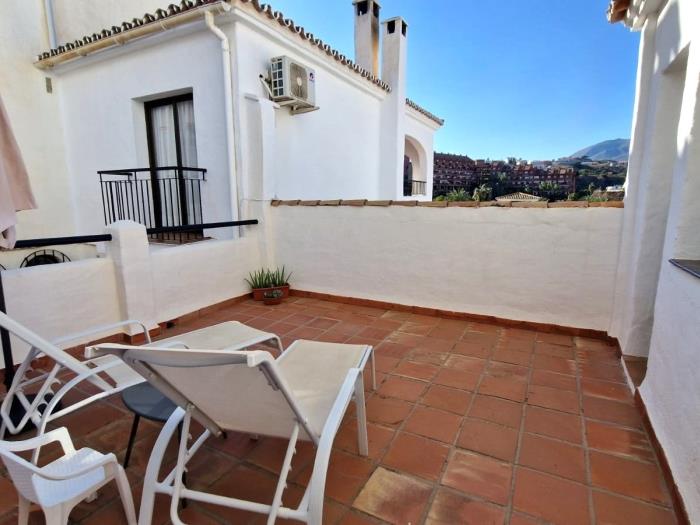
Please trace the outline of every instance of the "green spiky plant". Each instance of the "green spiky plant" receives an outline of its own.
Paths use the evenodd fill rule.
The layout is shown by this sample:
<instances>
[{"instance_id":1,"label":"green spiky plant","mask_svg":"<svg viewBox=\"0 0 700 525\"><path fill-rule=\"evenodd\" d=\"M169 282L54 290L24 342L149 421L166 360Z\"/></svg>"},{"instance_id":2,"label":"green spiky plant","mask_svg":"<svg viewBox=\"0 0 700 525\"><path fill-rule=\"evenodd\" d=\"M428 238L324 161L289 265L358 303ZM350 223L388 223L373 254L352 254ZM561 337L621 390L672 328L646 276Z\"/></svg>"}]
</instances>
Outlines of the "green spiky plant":
<instances>
[{"instance_id":1,"label":"green spiky plant","mask_svg":"<svg viewBox=\"0 0 700 525\"><path fill-rule=\"evenodd\" d=\"M268 288L272 286L271 272L266 269L262 269L251 272L248 278L245 279L252 289L264 288Z\"/></svg>"},{"instance_id":2,"label":"green spiky plant","mask_svg":"<svg viewBox=\"0 0 700 525\"><path fill-rule=\"evenodd\" d=\"M275 287L284 286L288 284L292 274L286 272L285 266L280 267L282 268L278 268L273 271L269 271L271 286Z\"/></svg>"}]
</instances>

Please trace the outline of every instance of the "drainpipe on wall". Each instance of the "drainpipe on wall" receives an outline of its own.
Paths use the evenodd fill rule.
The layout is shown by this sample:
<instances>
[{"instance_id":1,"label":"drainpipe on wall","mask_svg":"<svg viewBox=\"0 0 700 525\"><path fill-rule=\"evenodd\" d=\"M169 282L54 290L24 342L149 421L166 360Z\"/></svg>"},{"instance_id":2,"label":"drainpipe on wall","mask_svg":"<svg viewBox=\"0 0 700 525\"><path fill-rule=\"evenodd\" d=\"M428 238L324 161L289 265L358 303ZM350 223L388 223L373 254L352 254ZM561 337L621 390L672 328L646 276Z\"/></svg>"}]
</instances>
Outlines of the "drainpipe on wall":
<instances>
[{"instance_id":1,"label":"drainpipe on wall","mask_svg":"<svg viewBox=\"0 0 700 525\"><path fill-rule=\"evenodd\" d=\"M58 46L57 42L57 38L55 28L55 22L53 8L53 4L52 0L44 0L44 13L50 48L53 49Z\"/></svg>"},{"instance_id":2,"label":"drainpipe on wall","mask_svg":"<svg viewBox=\"0 0 700 525\"><path fill-rule=\"evenodd\" d=\"M223 79L226 125L227 157L229 172L230 197L233 217L233 220L238 220L240 213L238 180L236 166L235 131L234 124L233 101L233 89L231 67L231 52L228 37L219 27L215 25L213 13L208 10L205 14L205 21L207 26L221 42L223 74Z\"/></svg>"}]
</instances>

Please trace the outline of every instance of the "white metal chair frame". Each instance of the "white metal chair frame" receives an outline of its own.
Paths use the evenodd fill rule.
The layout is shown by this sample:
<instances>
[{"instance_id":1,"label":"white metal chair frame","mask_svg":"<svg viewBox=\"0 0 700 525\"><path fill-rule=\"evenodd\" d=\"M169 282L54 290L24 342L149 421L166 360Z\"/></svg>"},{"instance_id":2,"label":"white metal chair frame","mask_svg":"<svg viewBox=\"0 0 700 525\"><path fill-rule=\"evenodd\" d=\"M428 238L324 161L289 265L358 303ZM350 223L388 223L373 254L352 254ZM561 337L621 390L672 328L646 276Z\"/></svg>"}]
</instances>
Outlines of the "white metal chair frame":
<instances>
[{"instance_id":1,"label":"white metal chair frame","mask_svg":"<svg viewBox=\"0 0 700 525\"><path fill-rule=\"evenodd\" d=\"M156 493L171 495L170 518L177 525L184 525L178 515L179 500L183 498L268 515L267 525L273 524L277 518L292 519L315 525L321 525L325 485L332 445L350 401L355 400L358 425L358 447L361 455L368 456L368 447L363 370L372 353L372 346L367 346L357 366L349 369L321 431L320 435L311 429L304 411L288 388L276 365L294 350L294 343L276 359L260 359L255 365L265 376L271 388L281 392L295 416L295 420L272 503L268 505L189 489L183 485L182 477L188 462L210 436L223 437L226 430L221 428L154 369L149 364L164 364L168 366L214 366L246 363L245 358L235 354L220 354L194 357L189 363L179 365L163 361L153 354L145 355L142 348L108 344L95 347L96 353L118 355L179 406L165 424L153 448L145 475L139 518L139 525L151 525ZM282 497L301 430L310 437L317 450L311 477L303 498L297 508L282 507ZM159 482L158 477L166 449L179 425L182 425L176 466ZM193 417L206 428L188 448L188 441L191 421ZM377 388L374 377L374 363L372 359L373 387ZM266 352L257 352L269 356Z\"/></svg>"},{"instance_id":2,"label":"white metal chair frame","mask_svg":"<svg viewBox=\"0 0 700 525\"><path fill-rule=\"evenodd\" d=\"M38 435L43 434L48 423L56 419L145 380L129 371L129 378L120 378L119 370L128 370L120 360L110 357L98 357L81 361L62 350L59 346L82 341L97 334L112 333L119 328L136 325L142 329L146 342L151 343L150 335L145 325L139 321L131 320L97 327L49 342L6 315L0 312L0 325L30 345L30 350L15 374L12 384L0 406L0 440L4 437L6 430L13 434L19 434L31 422L37 427ZM89 382L101 391L53 412L58 403L62 401L67 393L80 383L85 381ZM27 375L34 370L31 362L42 356L47 356L55 362L50 371L33 376ZM18 423L13 423L10 416L10 410L16 399L26 411ZM64 383L58 376L65 371L75 372L76 376ZM30 400L25 392L40 384L33 400ZM102 377L102 373L111 379L112 384ZM48 404L45 399L47 394L52 396ZM41 405L46 405L44 409L40 410Z\"/></svg>"},{"instance_id":3,"label":"white metal chair frame","mask_svg":"<svg viewBox=\"0 0 700 525\"><path fill-rule=\"evenodd\" d=\"M6 432L17 434L24 430L31 421L36 427L38 436L44 432L48 423L101 399L105 398L145 380L115 356L93 356L86 350L87 359L81 361L62 350L59 346L86 340L91 336L107 333L114 333L117 329L128 326L140 326L147 345L152 344L149 332L144 323L134 320L99 326L49 342L0 311L0 325L30 345L30 350L15 374L12 384L0 407L0 439L4 438ZM54 412L56 407L70 390L86 380L101 391ZM283 348L280 338L274 334L262 332L259 336L253 337L227 348L235 350L256 344L265 343L276 348L282 354ZM30 377L33 360L45 355L56 362L50 371ZM15 399L20 403L25 412L18 423L13 423L10 412ZM158 344L160 348L189 348L183 341L172 340ZM63 384L58 375L67 371L73 372L76 376ZM33 400L29 399L25 391L40 385ZM36 449L32 461L37 462L40 450ZM48 403L44 400L48 393L52 396ZM111 382L102 377L107 376ZM179 336L185 338L187 334Z\"/></svg>"},{"instance_id":4,"label":"white metal chair frame","mask_svg":"<svg viewBox=\"0 0 700 525\"><path fill-rule=\"evenodd\" d=\"M66 524L71 510L78 504L110 481L115 480L129 525L136 525L136 518L132 495L127 477L114 454L101 454L88 448L76 451L65 426L28 440L11 442L6 441L0 442L0 453L13 480L18 494L18 524L24 525L28 523L30 503L34 502L42 506L47 525ZM64 453L63 457L43 467L39 467L19 456L15 452L38 449L52 442L59 442ZM96 473L95 481L76 494L74 483L80 483L79 478ZM51 495L51 505L44 506ZM56 465L66 458L66 463ZM75 465L71 464L71 459L76 459ZM88 453L81 456L82 451ZM89 454L93 458L85 458ZM60 497L63 490L64 498Z\"/></svg>"}]
</instances>

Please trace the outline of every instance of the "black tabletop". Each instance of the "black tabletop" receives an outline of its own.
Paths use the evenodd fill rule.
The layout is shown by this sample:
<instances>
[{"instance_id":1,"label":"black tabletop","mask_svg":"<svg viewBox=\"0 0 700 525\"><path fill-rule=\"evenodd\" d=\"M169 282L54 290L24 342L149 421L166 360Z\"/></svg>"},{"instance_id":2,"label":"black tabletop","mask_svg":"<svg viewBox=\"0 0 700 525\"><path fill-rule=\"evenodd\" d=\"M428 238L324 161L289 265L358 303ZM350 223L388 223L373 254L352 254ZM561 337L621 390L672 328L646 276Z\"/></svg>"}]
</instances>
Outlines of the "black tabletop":
<instances>
[{"instance_id":1,"label":"black tabletop","mask_svg":"<svg viewBox=\"0 0 700 525\"><path fill-rule=\"evenodd\" d=\"M144 382L125 389L121 392L122 399L127 408L136 414L151 420L165 422L170 416L177 406L147 382Z\"/></svg>"}]
</instances>

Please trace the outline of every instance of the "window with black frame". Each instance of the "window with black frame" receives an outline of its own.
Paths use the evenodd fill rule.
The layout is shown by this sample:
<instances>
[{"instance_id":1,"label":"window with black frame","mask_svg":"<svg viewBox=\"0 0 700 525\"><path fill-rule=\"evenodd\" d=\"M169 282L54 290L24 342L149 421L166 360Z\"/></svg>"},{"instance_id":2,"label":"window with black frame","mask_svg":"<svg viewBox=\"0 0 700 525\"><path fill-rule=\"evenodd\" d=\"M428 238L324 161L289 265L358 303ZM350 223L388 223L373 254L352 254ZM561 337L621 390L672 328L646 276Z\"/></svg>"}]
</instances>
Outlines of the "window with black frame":
<instances>
[{"instance_id":1,"label":"window with black frame","mask_svg":"<svg viewBox=\"0 0 700 525\"><path fill-rule=\"evenodd\" d=\"M177 96L145 102L145 109L153 202L156 226L174 226L198 224L203 223L201 185L204 178L203 171L198 169L193 97L191 93Z\"/></svg>"}]
</instances>

